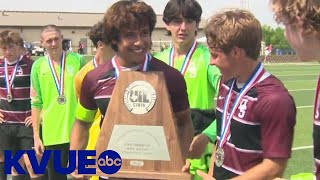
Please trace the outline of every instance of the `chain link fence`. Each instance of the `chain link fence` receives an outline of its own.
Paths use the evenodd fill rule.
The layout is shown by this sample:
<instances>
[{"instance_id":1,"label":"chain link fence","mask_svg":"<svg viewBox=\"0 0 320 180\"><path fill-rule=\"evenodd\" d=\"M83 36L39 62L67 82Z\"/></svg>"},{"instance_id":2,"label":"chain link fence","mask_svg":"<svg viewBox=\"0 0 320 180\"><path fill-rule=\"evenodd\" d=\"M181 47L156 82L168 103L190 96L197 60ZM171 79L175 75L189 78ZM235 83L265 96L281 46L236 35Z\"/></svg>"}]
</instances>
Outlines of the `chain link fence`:
<instances>
[{"instance_id":1,"label":"chain link fence","mask_svg":"<svg viewBox=\"0 0 320 180\"><path fill-rule=\"evenodd\" d=\"M265 56L261 56L259 59L264 62L269 63L287 63L302 62L298 56L296 55L270 55L266 57Z\"/></svg>"}]
</instances>

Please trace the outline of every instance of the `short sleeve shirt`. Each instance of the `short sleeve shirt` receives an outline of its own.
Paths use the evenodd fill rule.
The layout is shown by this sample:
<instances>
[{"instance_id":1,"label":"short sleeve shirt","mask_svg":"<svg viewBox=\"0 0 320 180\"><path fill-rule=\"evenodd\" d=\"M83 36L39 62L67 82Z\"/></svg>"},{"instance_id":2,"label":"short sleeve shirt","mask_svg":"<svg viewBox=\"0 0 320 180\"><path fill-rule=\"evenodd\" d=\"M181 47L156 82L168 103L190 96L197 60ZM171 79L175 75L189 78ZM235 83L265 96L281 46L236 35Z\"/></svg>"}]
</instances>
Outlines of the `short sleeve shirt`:
<instances>
[{"instance_id":1,"label":"short sleeve shirt","mask_svg":"<svg viewBox=\"0 0 320 180\"><path fill-rule=\"evenodd\" d=\"M271 75L262 81L254 85L240 101L240 103L236 110L231 122L230 133L231 134L223 148L225 155L222 167L214 166L214 177L217 179L228 179L240 175L246 171L262 162L264 158L282 158L287 159L290 157L293 138L293 133L296 120L296 109L294 101L282 83L275 77ZM221 134L222 114L225 100L232 83L231 80L226 83L221 85L219 91L217 103L217 122L218 136L217 145L220 141ZM235 86L232 92L231 104L234 102L240 89ZM231 112L231 105L228 111Z\"/></svg>"},{"instance_id":2,"label":"short sleeve shirt","mask_svg":"<svg viewBox=\"0 0 320 180\"><path fill-rule=\"evenodd\" d=\"M11 91L13 99L10 103L7 100L7 87L5 79L5 75L4 60L0 60L0 112L2 113L4 121L3 124L24 124L27 117L31 116L30 93L30 74L33 62L32 60L25 56L23 56L21 60L14 64L8 66L8 75L12 77L16 65L17 63L17 68L13 82Z\"/></svg>"}]
</instances>

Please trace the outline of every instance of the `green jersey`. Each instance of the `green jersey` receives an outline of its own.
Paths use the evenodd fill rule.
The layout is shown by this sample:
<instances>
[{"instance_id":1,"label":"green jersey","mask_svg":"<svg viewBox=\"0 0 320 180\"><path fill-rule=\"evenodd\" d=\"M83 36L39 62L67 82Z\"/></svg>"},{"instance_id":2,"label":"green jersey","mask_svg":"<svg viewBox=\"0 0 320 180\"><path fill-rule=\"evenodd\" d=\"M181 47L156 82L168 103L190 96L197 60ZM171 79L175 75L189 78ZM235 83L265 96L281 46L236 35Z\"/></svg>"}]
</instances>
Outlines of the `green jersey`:
<instances>
[{"instance_id":1,"label":"green jersey","mask_svg":"<svg viewBox=\"0 0 320 180\"><path fill-rule=\"evenodd\" d=\"M42 131L43 143L45 146L61 144L68 143L70 142L70 136L71 128L75 119L75 112L77 104L77 101L74 89L74 78L76 74L81 68L84 62L83 58L81 55L74 53L67 53L66 56L65 68L64 83L64 89L63 93L66 98L66 104L61 105L57 102L58 94L57 88L55 83L54 78L49 65L47 56L42 57L35 61L32 67L31 74L31 107L33 108L42 109ZM60 80L60 66L54 66L56 72L59 80Z\"/></svg>"},{"instance_id":2,"label":"green jersey","mask_svg":"<svg viewBox=\"0 0 320 180\"><path fill-rule=\"evenodd\" d=\"M220 78L220 72L217 67L209 65L210 59L210 54L208 48L201 44L198 44L192 56L189 64L186 70L184 77L187 85L187 89L190 106L190 108L209 109L213 108L214 104L214 98L218 92L217 86ZM156 58L168 64L169 64L169 59L171 47L162 52L155 55ZM185 57L185 55L174 60L174 68L181 70Z\"/></svg>"}]
</instances>

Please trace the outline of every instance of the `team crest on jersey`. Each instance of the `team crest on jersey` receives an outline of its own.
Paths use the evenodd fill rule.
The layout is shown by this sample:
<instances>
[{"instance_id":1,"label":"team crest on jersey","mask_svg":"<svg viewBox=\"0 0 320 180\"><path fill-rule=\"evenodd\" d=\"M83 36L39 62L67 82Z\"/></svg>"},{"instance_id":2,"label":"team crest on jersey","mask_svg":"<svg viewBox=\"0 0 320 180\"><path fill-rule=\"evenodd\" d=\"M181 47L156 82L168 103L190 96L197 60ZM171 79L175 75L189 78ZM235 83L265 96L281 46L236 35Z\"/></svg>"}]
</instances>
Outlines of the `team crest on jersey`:
<instances>
[{"instance_id":1,"label":"team crest on jersey","mask_svg":"<svg viewBox=\"0 0 320 180\"><path fill-rule=\"evenodd\" d=\"M188 76L191 78L195 78L197 75L197 70L196 66L194 62L190 62L190 64L188 68L187 67Z\"/></svg>"},{"instance_id":2,"label":"team crest on jersey","mask_svg":"<svg viewBox=\"0 0 320 180\"><path fill-rule=\"evenodd\" d=\"M145 114L149 112L154 106L156 101L156 94L155 90L152 85L144 81L135 81L129 85L125 90L124 97L124 102L127 108L131 113L136 114Z\"/></svg>"},{"instance_id":3,"label":"team crest on jersey","mask_svg":"<svg viewBox=\"0 0 320 180\"><path fill-rule=\"evenodd\" d=\"M20 65L17 69L17 74L19 75L23 75L23 70Z\"/></svg>"},{"instance_id":4,"label":"team crest on jersey","mask_svg":"<svg viewBox=\"0 0 320 180\"><path fill-rule=\"evenodd\" d=\"M75 73L75 71L73 67L71 66L66 66L67 73L74 75Z\"/></svg>"}]
</instances>

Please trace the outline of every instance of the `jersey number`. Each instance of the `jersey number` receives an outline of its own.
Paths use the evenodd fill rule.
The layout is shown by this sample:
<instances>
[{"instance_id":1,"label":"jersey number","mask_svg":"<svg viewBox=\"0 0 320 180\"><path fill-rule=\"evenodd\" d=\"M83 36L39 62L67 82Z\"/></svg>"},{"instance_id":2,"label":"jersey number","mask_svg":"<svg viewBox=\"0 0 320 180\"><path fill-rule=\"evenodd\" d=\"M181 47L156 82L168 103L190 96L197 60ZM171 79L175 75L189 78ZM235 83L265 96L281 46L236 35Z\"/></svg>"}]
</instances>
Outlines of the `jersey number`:
<instances>
[{"instance_id":1,"label":"jersey number","mask_svg":"<svg viewBox=\"0 0 320 180\"><path fill-rule=\"evenodd\" d=\"M243 118L245 115L247 107L247 104L248 100L246 99L242 99L242 100L238 108L239 110L238 116L239 118Z\"/></svg>"}]
</instances>

